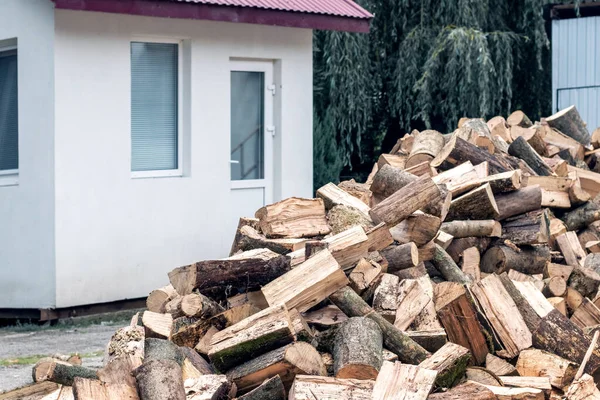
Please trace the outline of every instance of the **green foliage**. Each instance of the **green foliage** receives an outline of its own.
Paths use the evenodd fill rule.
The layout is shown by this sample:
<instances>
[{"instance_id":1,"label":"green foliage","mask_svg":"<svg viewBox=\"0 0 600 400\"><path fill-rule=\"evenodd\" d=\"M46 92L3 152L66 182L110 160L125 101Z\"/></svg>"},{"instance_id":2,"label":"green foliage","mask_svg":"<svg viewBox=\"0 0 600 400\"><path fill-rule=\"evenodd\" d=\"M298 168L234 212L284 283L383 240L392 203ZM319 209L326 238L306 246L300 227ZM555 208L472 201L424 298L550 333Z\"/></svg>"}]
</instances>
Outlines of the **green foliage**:
<instances>
[{"instance_id":1,"label":"green foliage","mask_svg":"<svg viewBox=\"0 0 600 400\"><path fill-rule=\"evenodd\" d=\"M339 176L340 169L368 170L383 147L387 151L403 133L416 129L432 128L447 132L453 130L462 116L490 118L495 115L505 115L514 109L521 109L533 119L550 113L549 45L542 14L546 0L360 0L358 2L374 14L370 35L338 32L316 32L314 38L315 122L315 186ZM334 154L330 154L320 145L326 145Z\"/></svg>"}]
</instances>

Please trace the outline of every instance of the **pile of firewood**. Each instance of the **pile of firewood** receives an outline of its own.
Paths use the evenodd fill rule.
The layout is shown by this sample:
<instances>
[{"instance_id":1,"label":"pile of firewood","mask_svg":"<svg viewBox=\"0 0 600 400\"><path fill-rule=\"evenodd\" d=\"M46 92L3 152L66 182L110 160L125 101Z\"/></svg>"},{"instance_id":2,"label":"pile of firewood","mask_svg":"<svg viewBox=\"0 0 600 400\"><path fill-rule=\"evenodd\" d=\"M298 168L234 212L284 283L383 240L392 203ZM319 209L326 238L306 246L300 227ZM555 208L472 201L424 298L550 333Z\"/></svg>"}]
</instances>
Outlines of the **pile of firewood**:
<instances>
[{"instance_id":1,"label":"pile of firewood","mask_svg":"<svg viewBox=\"0 0 600 400\"><path fill-rule=\"evenodd\" d=\"M462 119L456 132L444 135L432 129L403 136L389 154L382 154L365 184L349 181L320 187L316 199L290 198L259 209L254 218L241 218L229 258L201 261L169 272L170 285L151 292L141 319L118 331L107 347L105 368L95 371L55 359L44 359L33 368L35 381L53 384L54 399L242 399L246 400L399 399L600 399L593 377L600 374L600 348L597 343L600 322L600 196L600 130L590 136L574 106L534 124L519 110L506 119Z\"/></svg>"}]
</instances>

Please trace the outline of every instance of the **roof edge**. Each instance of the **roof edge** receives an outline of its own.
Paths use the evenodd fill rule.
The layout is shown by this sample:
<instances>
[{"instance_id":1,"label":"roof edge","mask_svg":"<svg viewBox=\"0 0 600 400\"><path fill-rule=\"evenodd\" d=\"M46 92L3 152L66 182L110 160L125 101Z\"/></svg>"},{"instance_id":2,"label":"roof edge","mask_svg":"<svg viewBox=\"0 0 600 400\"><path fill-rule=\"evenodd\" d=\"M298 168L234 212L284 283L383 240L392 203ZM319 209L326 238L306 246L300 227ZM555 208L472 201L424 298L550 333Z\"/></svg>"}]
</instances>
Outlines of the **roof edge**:
<instances>
[{"instance_id":1,"label":"roof edge","mask_svg":"<svg viewBox=\"0 0 600 400\"><path fill-rule=\"evenodd\" d=\"M341 31L363 33L368 33L370 28L370 19L366 19L318 14L244 7L212 5L192 3L179 3L154 0L120 0L116 1L96 0L53 0L56 9L112 13L167 18L188 19L243 23L311 29Z\"/></svg>"}]
</instances>

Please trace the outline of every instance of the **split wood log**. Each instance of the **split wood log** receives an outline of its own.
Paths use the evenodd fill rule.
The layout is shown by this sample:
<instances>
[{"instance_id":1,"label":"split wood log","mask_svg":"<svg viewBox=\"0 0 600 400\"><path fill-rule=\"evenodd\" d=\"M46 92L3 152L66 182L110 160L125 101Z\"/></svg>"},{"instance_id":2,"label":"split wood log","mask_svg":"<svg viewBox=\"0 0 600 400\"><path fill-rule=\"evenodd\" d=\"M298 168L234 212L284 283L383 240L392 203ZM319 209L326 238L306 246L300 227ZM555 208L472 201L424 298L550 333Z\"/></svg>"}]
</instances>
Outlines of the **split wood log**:
<instances>
[{"instance_id":1,"label":"split wood log","mask_svg":"<svg viewBox=\"0 0 600 400\"><path fill-rule=\"evenodd\" d=\"M507 122L504 117L500 116L496 116L491 119L487 122L488 127L490 130L492 136L497 136L501 138L505 141L509 143L512 139L509 131Z\"/></svg>"},{"instance_id":2,"label":"split wood log","mask_svg":"<svg viewBox=\"0 0 600 400\"><path fill-rule=\"evenodd\" d=\"M328 234L331 230L326 220L325 209L324 203L322 199L305 199L292 197L270 205L263 207L256 212L255 217L259 219L259 225L261 230L267 237L272 238L280 237L285 238L292 238L311 237Z\"/></svg>"},{"instance_id":3,"label":"split wood log","mask_svg":"<svg viewBox=\"0 0 600 400\"><path fill-rule=\"evenodd\" d=\"M415 267L419 264L419 256L418 249L415 243L410 242L402 245L388 247L388 248L382 251L382 254L388 262L388 272L392 273L403 269Z\"/></svg>"},{"instance_id":4,"label":"split wood log","mask_svg":"<svg viewBox=\"0 0 600 400\"><path fill-rule=\"evenodd\" d=\"M560 277L554 276L556 277L545 279L544 282L544 286L542 292L546 297L561 297L566 294L567 286L567 281Z\"/></svg>"},{"instance_id":5,"label":"split wood log","mask_svg":"<svg viewBox=\"0 0 600 400\"><path fill-rule=\"evenodd\" d=\"M434 244L439 245L442 249L446 249L450 246L454 239L455 238L451 235L443 231L439 231L434 239ZM434 254L435 256L435 251Z\"/></svg>"},{"instance_id":6,"label":"split wood log","mask_svg":"<svg viewBox=\"0 0 600 400\"><path fill-rule=\"evenodd\" d=\"M381 251L394 242L394 240L388 228L385 223L381 223L366 231L365 232L368 238L368 252Z\"/></svg>"},{"instance_id":7,"label":"split wood log","mask_svg":"<svg viewBox=\"0 0 600 400\"><path fill-rule=\"evenodd\" d=\"M550 225L550 219L547 210L537 210L509 218L503 221L502 228L502 239L507 240L516 245L526 245L543 244L548 243L551 234L549 229Z\"/></svg>"},{"instance_id":8,"label":"split wood log","mask_svg":"<svg viewBox=\"0 0 600 400\"><path fill-rule=\"evenodd\" d=\"M442 328L440 329L431 330L423 331L407 331L406 333L409 337L428 351L433 353L437 351L444 345L448 342L447 337L445 330Z\"/></svg>"},{"instance_id":9,"label":"split wood log","mask_svg":"<svg viewBox=\"0 0 600 400\"><path fill-rule=\"evenodd\" d=\"M137 389L141 400L159 400L164 399L181 400L185 400L186 396L183 383L183 376L181 367L177 362L170 359L155 359L147 360L145 359L143 364L134 371L134 375L137 381Z\"/></svg>"},{"instance_id":10,"label":"split wood log","mask_svg":"<svg viewBox=\"0 0 600 400\"><path fill-rule=\"evenodd\" d=\"M230 400L236 393L236 387L223 375L204 375L199 377L185 380L184 383L184 387L186 395L186 400Z\"/></svg>"},{"instance_id":11,"label":"split wood log","mask_svg":"<svg viewBox=\"0 0 600 400\"><path fill-rule=\"evenodd\" d=\"M486 334L479 322L477 316L472 300L462 284L451 282L444 282L435 286L435 304L437 313L441 323L446 331L449 340L468 349L473 356L474 360L477 364L482 364L485 360L488 353L488 348L486 340Z\"/></svg>"},{"instance_id":12,"label":"split wood log","mask_svg":"<svg viewBox=\"0 0 600 400\"><path fill-rule=\"evenodd\" d=\"M571 317L571 321L581 328L583 330L590 327L597 326L600 322L600 310L593 302L586 298L583 298L581 305L576 309Z\"/></svg>"},{"instance_id":13,"label":"split wood log","mask_svg":"<svg viewBox=\"0 0 600 400\"><path fill-rule=\"evenodd\" d=\"M533 274L543 273L546 266L551 260L551 255L549 249L545 246L538 246L526 248L524 247L518 252L507 246L496 246L488 249L484 254L481 261L481 271L487 273L499 273L506 272L512 269L522 273Z\"/></svg>"},{"instance_id":14,"label":"split wood log","mask_svg":"<svg viewBox=\"0 0 600 400\"><path fill-rule=\"evenodd\" d=\"M334 373L336 378L349 379L376 379L383 361L382 358L383 339L381 330L377 323L370 319L362 317L353 317L342 323L335 337L333 353L334 361Z\"/></svg>"},{"instance_id":15,"label":"split wood log","mask_svg":"<svg viewBox=\"0 0 600 400\"><path fill-rule=\"evenodd\" d=\"M591 145L592 145L594 149L596 149L600 148L600 128L596 128L593 132L591 136Z\"/></svg>"},{"instance_id":16,"label":"split wood log","mask_svg":"<svg viewBox=\"0 0 600 400\"><path fill-rule=\"evenodd\" d=\"M237 244L235 246L236 251L250 251L250 250L266 248L279 254L286 254L290 252L298 250L304 247L305 239L288 238L286 239L268 239L253 227L245 225L238 229L238 235L236 235Z\"/></svg>"},{"instance_id":17,"label":"split wood log","mask_svg":"<svg viewBox=\"0 0 600 400\"><path fill-rule=\"evenodd\" d=\"M513 388L501 386L483 385L495 394L498 400L544 400L544 393L542 390L534 388Z\"/></svg>"},{"instance_id":18,"label":"split wood log","mask_svg":"<svg viewBox=\"0 0 600 400\"><path fill-rule=\"evenodd\" d=\"M289 308L295 308L302 312L306 311L326 298L331 294L342 287L347 285L349 281L337 262L328 250L322 250L288 273L272 281L261 289L269 305L284 304Z\"/></svg>"},{"instance_id":19,"label":"split wood log","mask_svg":"<svg viewBox=\"0 0 600 400\"><path fill-rule=\"evenodd\" d=\"M80 377L90 379L98 379L97 372L89 368L77 365L73 365L69 363L52 358L43 358L35 364L32 370L32 374L34 382L49 381L63 385L72 386L75 378Z\"/></svg>"},{"instance_id":20,"label":"split wood log","mask_svg":"<svg viewBox=\"0 0 600 400\"><path fill-rule=\"evenodd\" d=\"M177 297L177 293L171 284L163 287L152 291L148 296L146 302L147 310L158 313L166 313L165 306L172 298Z\"/></svg>"},{"instance_id":21,"label":"split wood log","mask_svg":"<svg viewBox=\"0 0 600 400\"><path fill-rule=\"evenodd\" d=\"M412 148L406 163L406 168L425 162L430 163L443 148L445 143L443 136L440 132L433 130L424 130L415 136Z\"/></svg>"},{"instance_id":22,"label":"split wood log","mask_svg":"<svg viewBox=\"0 0 600 400\"><path fill-rule=\"evenodd\" d=\"M289 314L293 329L296 341L301 341L311 343L314 338L314 333L306 321L297 309L289 309Z\"/></svg>"},{"instance_id":23,"label":"split wood log","mask_svg":"<svg viewBox=\"0 0 600 400\"><path fill-rule=\"evenodd\" d=\"M426 398L429 400L461 400L465 399L474 400L497 400L497 396L491 391L484 386L473 382L465 382L445 392L433 393Z\"/></svg>"},{"instance_id":24,"label":"split wood log","mask_svg":"<svg viewBox=\"0 0 600 400\"><path fill-rule=\"evenodd\" d=\"M419 212L416 212L397 225L389 229L390 234L394 240L401 244L413 242L418 246L424 245L434 239L441 225L441 219L435 216Z\"/></svg>"},{"instance_id":25,"label":"split wood log","mask_svg":"<svg viewBox=\"0 0 600 400\"><path fill-rule=\"evenodd\" d=\"M173 317L168 313L162 314L154 313L150 311L145 311L142 317L142 322L144 326L145 330L145 338L169 338L172 332Z\"/></svg>"},{"instance_id":26,"label":"split wood log","mask_svg":"<svg viewBox=\"0 0 600 400\"><path fill-rule=\"evenodd\" d=\"M138 356L126 355L121 356L113 359L105 366L97 371L97 375L100 381L113 384L124 384L132 387L136 387L136 382L132 375L133 371L142 364L142 358Z\"/></svg>"},{"instance_id":27,"label":"split wood log","mask_svg":"<svg viewBox=\"0 0 600 400\"><path fill-rule=\"evenodd\" d=\"M406 172L413 174L417 176L426 176L433 177L437 175L437 170L430 166L430 161L423 161L423 162L416 164L413 166L406 168ZM431 161L433 158L431 156Z\"/></svg>"},{"instance_id":28,"label":"split wood log","mask_svg":"<svg viewBox=\"0 0 600 400\"><path fill-rule=\"evenodd\" d=\"M394 323L396 316L396 312L398 305L399 286L400 278L394 275L385 273L382 276L374 292L372 304L374 310L391 323Z\"/></svg>"},{"instance_id":29,"label":"split wood log","mask_svg":"<svg viewBox=\"0 0 600 400\"><path fill-rule=\"evenodd\" d=\"M499 357L489 353L486 357L485 368L493 373L498 376L506 376L513 375L517 374L517 370L513 365Z\"/></svg>"},{"instance_id":30,"label":"split wood log","mask_svg":"<svg viewBox=\"0 0 600 400\"><path fill-rule=\"evenodd\" d=\"M396 154L382 154L379 156L377 164L379 169L386 165L397 167L403 169L405 168L406 164L407 155L400 153Z\"/></svg>"},{"instance_id":31,"label":"split wood log","mask_svg":"<svg viewBox=\"0 0 600 400\"><path fill-rule=\"evenodd\" d=\"M314 240L310 240L305 243L304 256L304 260L301 261L303 261L307 260L319 252L326 249L329 249L329 243L322 241Z\"/></svg>"},{"instance_id":32,"label":"split wood log","mask_svg":"<svg viewBox=\"0 0 600 400\"><path fill-rule=\"evenodd\" d=\"M518 111L514 111L507 119L506 122L510 127L517 126L523 127L525 128L529 127L533 125L532 122L523 111L519 110L516 110Z\"/></svg>"},{"instance_id":33,"label":"split wood log","mask_svg":"<svg viewBox=\"0 0 600 400\"><path fill-rule=\"evenodd\" d=\"M567 292L565 297L565 301L567 305L568 310L572 313L573 312L580 306L583 301L583 296L575 289L571 287L567 287Z\"/></svg>"},{"instance_id":34,"label":"split wood log","mask_svg":"<svg viewBox=\"0 0 600 400\"><path fill-rule=\"evenodd\" d=\"M344 287L328 297L329 299L347 315L350 317L357 316L363 316L376 322L382 330L384 342L384 346L389 350L398 355L400 361L404 363L411 363L416 364L421 362L430 355L429 353L409 337L390 323L370 307L349 287Z\"/></svg>"},{"instance_id":35,"label":"split wood log","mask_svg":"<svg viewBox=\"0 0 600 400\"><path fill-rule=\"evenodd\" d=\"M418 366L402 364L398 362L393 363L385 361L375 383L373 390L373 400L400 400L405 399L426 400L433 387L437 375L436 371L429 370Z\"/></svg>"},{"instance_id":36,"label":"split wood log","mask_svg":"<svg viewBox=\"0 0 600 400\"><path fill-rule=\"evenodd\" d=\"M413 279L404 279L398 287L397 306L394 323L394 326L403 331L407 330L415 320L425 309L432 301L431 296L427 294L419 282Z\"/></svg>"},{"instance_id":37,"label":"split wood log","mask_svg":"<svg viewBox=\"0 0 600 400\"><path fill-rule=\"evenodd\" d=\"M436 184L428 177L421 177L407 185L393 194L371 209L370 215L375 223L385 222L389 226L394 226L401 222L417 210L426 208L426 207L439 201L441 195L440 190Z\"/></svg>"},{"instance_id":38,"label":"split wood log","mask_svg":"<svg viewBox=\"0 0 600 400\"><path fill-rule=\"evenodd\" d=\"M465 377L467 381L474 382L484 385L490 385L494 386L497 385L501 386L502 384L499 377L494 374L490 371L482 367L478 367L468 367L465 373Z\"/></svg>"},{"instance_id":39,"label":"split wood log","mask_svg":"<svg viewBox=\"0 0 600 400\"><path fill-rule=\"evenodd\" d=\"M567 168L569 174L575 173L580 180L581 185L582 189L588 192L592 197L596 197L600 192L600 174L580 168L568 165Z\"/></svg>"},{"instance_id":40,"label":"split wood log","mask_svg":"<svg viewBox=\"0 0 600 400\"><path fill-rule=\"evenodd\" d=\"M363 258L358 262L357 266L353 269L348 278L349 278L351 288L357 292L358 294L362 294L373 282L382 272L382 267L377 263L373 261L369 261Z\"/></svg>"},{"instance_id":41,"label":"split wood log","mask_svg":"<svg viewBox=\"0 0 600 400\"><path fill-rule=\"evenodd\" d=\"M328 249L339 264L340 268L345 270L354 267L359 260L367 256L369 247L370 247L369 239L364 230L361 226L354 226L346 230L323 240L323 242L328 244Z\"/></svg>"},{"instance_id":42,"label":"split wood log","mask_svg":"<svg viewBox=\"0 0 600 400\"><path fill-rule=\"evenodd\" d=\"M329 210L336 206L341 205L355 209L368 218L368 213L370 208L367 204L353 196L349 193L332 183L329 183L317 190L316 195L324 201L324 204L327 210Z\"/></svg>"},{"instance_id":43,"label":"split wood log","mask_svg":"<svg viewBox=\"0 0 600 400\"><path fill-rule=\"evenodd\" d=\"M571 274L573 270L572 266L557 264L552 263L548 263L543 273L544 274L544 278L548 278L559 277L567 281L568 281Z\"/></svg>"},{"instance_id":44,"label":"split wood log","mask_svg":"<svg viewBox=\"0 0 600 400\"><path fill-rule=\"evenodd\" d=\"M568 231L576 231L586 227L596 221L600 220L600 206L593 201L586 204L568 212L563 215L562 219L567 227Z\"/></svg>"},{"instance_id":45,"label":"split wood log","mask_svg":"<svg viewBox=\"0 0 600 400\"><path fill-rule=\"evenodd\" d=\"M540 209L542 206L542 193L539 186L532 186L496 196L495 199L499 213L498 220L503 220L510 217L521 214Z\"/></svg>"},{"instance_id":46,"label":"split wood log","mask_svg":"<svg viewBox=\"0 0 600 400\"><path fill-rule=\"evenodd\" d=\"M263 286L290 270L290 259L267 249L257 249L238 254L223 260L211 260L198 262L194 264L178 268L168 273L171 283L180 295L186 295L197 289L203 294L215 299L227 297L230 292L235 294L259 289Z\"/></svg>"},{"instance_id":47,"label":"split wood log","mask_svg":"<svg viewBox=\"0 0 600 400\"><path fill-rule=\"evenodd\" d=\"M54 396L57 391L61 391L58 384L47 381L31 384L15 390L1 394L0 395L0 400L24 400L22 399L33 400L44 399L48 396Z\"/></svg>"},{"instance_id":48,"label":"split wood log","mask_svg":"<svg viewBox=\"0 0 600 400\"><path fill-rule=\"evenodd\" d=\"M479 184L489 184L494 194L506 193L518 190L522 188L522 184L521 181L522 177L522 173L520 169L516 169L518 170L509 171L502 173L487 176L487 177L477 179Z\"/></svg>"},{"instance_id":49,"label":"split wood log","mask_svg":"<svg viewBox=\"0 0 600 400\"><path fill-rule=\"evenodd\" d=\"M439 185L445 185L448 191L454 196L456 196L477 187L480 183L480 178L477 170L469 160L455 167L442 172L432 178L435 183Z\"/></svg>"},{"instance_id":50,"label":"split wood log","mask_svg":"<svg viewBox=\"0 0 600 400\"><path fill-rule=\"evenodd\" d=\"M356 225L361 226L365 231L373 227L373 224L368 215L365 215L356 209L345 205L335 205L327 214L327 219L331 229L331 234L336 235Z\"/></svg>"},{"instance_id":51,"label":"split wood log","mask_svg":"<svg viewBox=\"0 0 600 400\"><path fill-rule=\"evenodd\" d=\"M526 176L522 178L523 187L539 185L541 189L551 192L567 192L574 181L570 177L549 176Z\"/></svg>"},{"instance_id":52,"label":"split wood log","mask_svg":"<svg viewBox=\"0 0 600 400\"><path fill-rule=\"evenodd\" d=\"M211 323L203 319L184 317L173 320L172 333L169 338L171 341L179 346L195 347L201 339L211 327Z\"/></svg>"},{"instance_id":53,"label":"split wood log","mask_svg":"<svg viewBox=\"0 0 600 400\"><path fill-rule=\"evenodd\" d=\"M320 355L315 348L308 344L303 342L298 342L276 349L255 358L251 359L234 367L227 372L227 378L231 381L235 383L239 393L245 393L258 387L262 384L265 379L272 378L279 375L283 384L286 388L290 387L296 375L326 375L326 370Z\"/></svg>"},{"instance_id":54,"label":"split wood log","mask_svg":"<svg viewBox=\"0 0 600 400\"><path fill-rule=\"evenodd\" d=\"M441 230L451 235L455 238L476 237L500 237L502 233L502 225L498 222L494 220L463 220L465 221L458 220L450 222L444 222L441 226Z\"/></svg>"},{"instance_id":55,"label":"split wood log","mask_svg":"<svg viewBox=\"0 0 600 400\"><path fill-rule=\"evenodd\" d=\"M490 172L496 174L515 169L506 161L502 158L491 154L487 151L456 136L453 136L438 155L431 163L431 167L439 167L444 170L454 167L466 161L471 161L474 165L488 161Z\"/></svg>"},{"instance_id":56,"label":"split wood log","mask_svg":"<svg viewBox=\"0 0 600 400\"><path fill-rule=\"evenodd\" d=\"M210 318L225 311L223 307L209 298L199 293L194 293L183 296L181 302L181 309L184 314L189 317L202 318Z\"/></svg>"},{"instance_id":57,"label":"split wood log","mask_svg":"<svg viewBox=\"0 0 600 400\"><path fill-rule=\"evenodd\" d=\"M436 243L433 241L431 241L426 244L418 248L419 259L419 263L422 263L426 261L430 261L433 257L435 253L436 247L435 248Z\"/></svg>"},{"instance_id":58,"label":"split wood log","mask_svg":"<svg viewBox=\"0 0 600 400\"><path fill-rule=\"evenodd\" d=\"M315 326L320 329L326 329L333 326L338 325L348 319L348 318L339 308L334 305L329 305L317 310L311 311L304 314L304 318L307 323L311 325Z\"/></svg>"},{"instance_id":59,"label":"split wood log","mask_svg":"<svg viewBox=\"0 0 600 400\"><path fill-rule=\"evenodd\" d=\"M550 297L546 300L551 304L559 311L565 316L568 316L567 311L567 307L565 299L562 297Z\"/></svg>"},{"instance_id":60,"label":"split wood log","mask_svg":"<svg viewBox=\"0 0 600 400\"><path fill-rule=\"evenodd\" d=\"M547 393L553 388L550 384L549 378L543 377L512 376L500 376L501 383L505 386L510 387L533 388L541 390Z\"/></svg>"},{"instance_id":61,"label":"split wood log","mask_svg":"<svg viewBox=\"0 0 600 400\"><path fill-rule=\"evenodd\" d=\"M581 245L579 241L576 233L571 231L561 235L556 238L559 247L568 265L574 266L583 266L586 254Z\"/></svg>"},{"instance_id":62,"label":"split wood log","mask_svg":"<svg viewBox=\"0 0 600 400\"><path fill-rule=\"evenodd\" d=\"M584 374L580 379L574 382L567 390L566 395L569 400L579 400L596 399L600 399L600 391L597 387L593 377L588 374Z\"/></svg>"},{"instance_id":63,"label":"split wood log","mask_svg":"<svg viewBox=\"0 0 600 400\"><path fill-rule=\"evenodd\" d=\"M472 247L465 250L462 255L462 263L461 268L464 273L474 282L481 281L480 260L480 255L479 251L476 247Z\"/></svg>"},{"instance_id":64,"label":"split wood log","mask_svg":"<svg viewBox=\"0 0 600 400\"><path fill-rule=\"evenodd\" d=\"M469 219L480 220L493 219L499 217L499 211L489 183L482 186L467 193L456 199L452 200L451 205L446 220L450 221L457 220L464 220Z\"/></svg>"},{"instance_id":65,"label":"split wood log","mask_svg":"<svg viewBox=\"0 0 600 400\"><path fill-rule=\"evenodd\" d=\"M369 206L372 193L369 189L370 184L362 183L358 183L353 179L348 180L340 182L337 186L344 191L363 202L365 204Z\"/></svg>"},{"instance_id":66,"label":"split wood log","mask_svg":"<svg viewBox=\"0 0 600 400\"><path fill-rule=\"evenodd\" d=\"M446 280L465 284L470 283L471 279L459 268L453 260L443 248L436 244L436 251L432 260L431 260L436 269L443 275Z\"/></svg>"},{"instance_id":67,"label":"split wood log","mask_svg":"<svg viewBox=\"0 0 600 400\"><path fill-rule=\"evenodd\" d=\"M471 290L503 345L505 353L510 357L514 357L518 355L520 351L532 346L532 336L521 314L514 312L516 306L514 301L504 287L499 278L495 275L490 275L471 286Z\"/></svg>"},{"instance_id":68,"label":"split wood log","mask_svg":"<svg viewBox=\"0 0 600 400\"><path fill-rule=\"evenodd\" d=\"M255 314L262 310L251 303L247 303L237 306L231 307L223 312L212 317L208 321L209 324L215 327L219 330L225 329L225 328L235 324L248 317ZM207 333L203 333L204 335Z\"/></svg>"},{"instance_id":69,"label":"split wood log","mask_svg":"<svg viewBox=\"0 0 600 400\"><path fill-rule=\"evenodd\" d=\"M180 350L184 356L184 360L182 366L184 366L187 364L191 365L196 371L202 375L210 375L216 373L212 367L203 357L198 354L195 350L188 347L180 347Z\"/></svg>"},{"instance_id":70,"label":"split wood log","mask_svg":"<svg viewBox=\"0 0 600 400\"><path fill-rule=\"evenodd\" d=\"M194 350L203 356L203 357L208 358L208 354L210 347L210 341L216 332L220 331L214 327L211 327L206 333L200 340L196 346L195 345Z\"/></svg>"},{"instance_id":71,"label":"split wood log","mask_svg":"<svg viewBox=\"0 0 600 400\"><path fill-rule=\"evenodd\" d=\"M458 238L453 240L445 250L451 257L455 262L459 262L461 256L465 250L471 247L475 247L479 250L480 254L484 254L488 247L491 242L491 239L486 237L470 237L466 238Z\"/></svg>"},{"instance_id":72,"label":"split wood log","mask_svg":"<svg viewBox=\"0 0 600 400\"><path fill-rule=\"evenodd\" d=\"M236 397L236 400L286 400L287 394L281 379L279 375L268 379L266 379L262 384L251 391L243 395Z\"/></svg>"},{"instance_id":73,"label":"split wood log","mask_svg":"<svg viewBox=\"0 0 600 400\"><path fill-rule=\"evenodd\" d=\"M544 287L544 283L541 279L536 279L534 276L522 273L514 270L509 270L507 276L514 282L531 282L538 291L542 291Z\"/></svg>"},{"instance_id":74,"label":"split wood log","mask_svg":"<svg viewBox=\"0 0 600 400\"><path fill-rule=\"evenodd\" d=\"M449 388L453 386L462 378L471 359L471 353L467 348L450 342L448 342L439 350L426 360L419 364L419 367L430 370L437 371L437 377L435 382L438 387Z\"/></svg>"},{"instance_id":75,"label":"split wood log","mask_svg":"<svg viewBox=\"0 0 600 400\"><path fill-rule=\"evenodd\" d=\"M521 137L530 145L535 152L541 156L548 156L548 152L546 148L546 144L543 138L545 131L541 126L537 126L525 128L518 126L514 126L510 128L510 132L513 142L516 138Z\"/></svg>"},{"instance_id":76,"label":"split wood log","mask_svg":"<svg viewBox=\"0 0 600 400\"><path fill-rule=\"evenodd\" d=\"M218 371L225 371L242 362L294 341L294 330L285 305L281 304L266 309L232 326L214 334L210 343L209 358Z\"/></svg>"},{"instance_id":77,"label":"split wood log","mask_svg":"<svg viewBox=\"0 0 600 400\"><path fill-rule=\"evenodd\" d=\"M259 224L259 220L256 218L245 217L241 217L238 222L238 224L232 245L230 251L229 256L232 256L240 251L238 247L241 237L240 229L245 226L249 226L254 229L258 231L260 229Z\"/></svg>"},{"instance_id":78,"label":"split wood log","mask_svg":"<svg viewBox=\"0 0 600 400\"><path fill-rule=\"evenodd\" d=\"M182 296L178 295L172 299L165 305L165 309L166 313L170 314L173 320L184 316L184 314L182 310L181 311L181 306Z\"/></svg>"},{"instance_id":79,"label":"split wood log","mask_svg":"<svg viewBox=\"0 0 600 400\"><path fill-rule=\"evenodd\" d=\"M112 336L107 346L104 359L104 364L106 365L112 360L123 355L131 355L143 358L145 333L145 329L138 325L139 317L139 313L137 313L131 318L130 325L119 329Z\"/></svg>"},{"instance_id":80,"label":"split wood log","mask_svg":"<svg viewBox=\"0 0 600 400\"><path fill-rule=\"evenodd\" d=\"M153 360L168 360L175 361L178 365L182 365L185 357L180 348L172 342L164 339L149 338L144 341L144 363Z\"/></svg>"},{"instance_id":81,"label":"split wood log","mask_svg":"<svg viewBox=\"0 0 600 400\"><path fill-rule=\"evenodd\" d=\"M573 105L560 111L545 119L545 122L551 127L574 139L585 146L590 145L590 135L576 107Z\"/></svg>"},{"instance_id":82,"label":"split wood log","mask_svg":"<svg viewBox=\"0 0 600 400\"><path fill-rule=\"evenodd\" d=\"M372 395L374 382L367 380L339 379L330 377L298 375L294 381L289 394L288 400L306 400L325 399L367 400L372 400Z\"/></svg>"},{"instance_id":83,"label":"split wood log","mask_svg":"<svg viewBox=\"0 0 600 400\"><path fill-rule=\"evenodd\" d=\"M114 399L131 400L139 400L138 394L135 388L127 385L101 382L96 380L77 377L73 384L73 394L75 400L110 400Z\"/></svg>"},{"instance_id":84,"label":"split wood log","mask_svg":"<svg viewBox=\"0 0 600 400\"><path fill-rule=\"evenodd\" d=\"M559 389L567 387L572 381L576 372L575 364L554 354L536 349L528 349L521 352L516 364L516 368L521 376L545 377L549 379L552 386Z\"/></svg>"}]
</instances>

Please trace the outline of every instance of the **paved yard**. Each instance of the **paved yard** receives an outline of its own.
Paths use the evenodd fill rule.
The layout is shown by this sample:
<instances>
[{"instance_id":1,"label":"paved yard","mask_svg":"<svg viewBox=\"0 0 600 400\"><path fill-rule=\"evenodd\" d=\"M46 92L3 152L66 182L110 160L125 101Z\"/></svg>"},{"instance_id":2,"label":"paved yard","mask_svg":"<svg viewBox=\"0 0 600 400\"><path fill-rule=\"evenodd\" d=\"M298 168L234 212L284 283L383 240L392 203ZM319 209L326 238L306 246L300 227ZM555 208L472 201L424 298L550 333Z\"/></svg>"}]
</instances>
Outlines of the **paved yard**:
<instances>
[{"instance_id":1,"label":"paved yard","mask_svg":"<svg viewBox=\"0 0 600 400\"><path fill-rule=\"evenodd\" d=\"M32 367L38 359L55 354L69 355L77 353L82 357L83 365L94 368L101 367L105 348L110 338L119 327L127 325L134 311L103 315L99 317L78 319L65 322L52 327L26 326L6 328L0 328L0 393L17 388L32 382L31 371Z\"/></svg>"}]
</instances>

